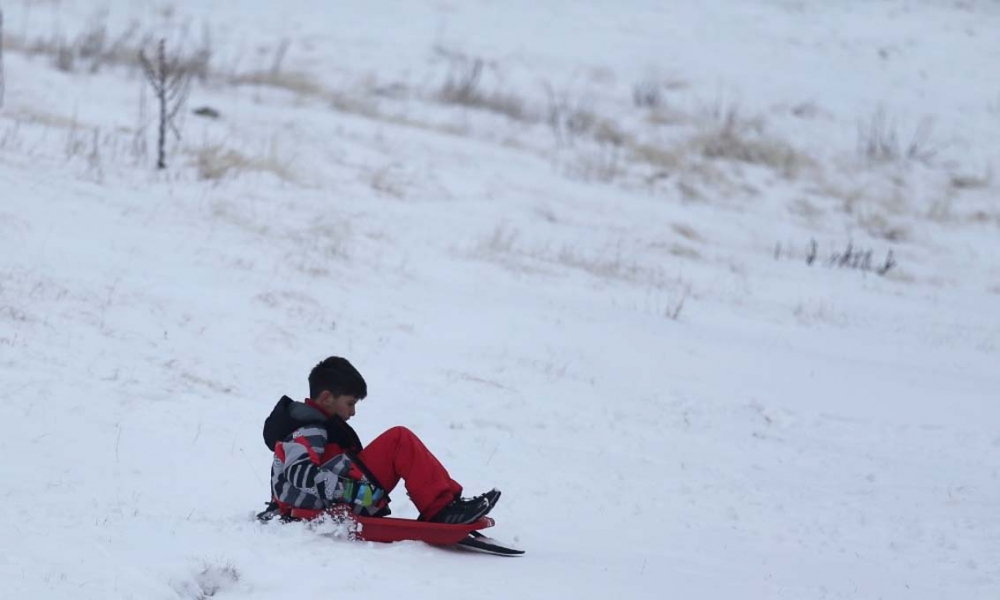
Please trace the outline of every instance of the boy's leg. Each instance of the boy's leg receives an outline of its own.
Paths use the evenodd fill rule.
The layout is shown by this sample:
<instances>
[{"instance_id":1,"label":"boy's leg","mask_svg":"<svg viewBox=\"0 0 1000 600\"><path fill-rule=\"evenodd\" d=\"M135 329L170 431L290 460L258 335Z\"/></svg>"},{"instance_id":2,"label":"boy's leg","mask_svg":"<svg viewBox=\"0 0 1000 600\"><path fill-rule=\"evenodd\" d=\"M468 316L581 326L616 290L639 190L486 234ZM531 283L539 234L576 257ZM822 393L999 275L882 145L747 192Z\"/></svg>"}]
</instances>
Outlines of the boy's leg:
<instances>
[{"instance_id":1,"label":"boy's leg","mask_svg":"<svg viewBox=\"0 0 1000 600\"><path fill-rule=\"evenodd\" d=\"M358 455L388 494L403 478L408 493L423 518L431 517L462 492L462 487L451 478L444 467L415 434L404 427L393 427L376 438Z\"/></svg>"}]
</instances>

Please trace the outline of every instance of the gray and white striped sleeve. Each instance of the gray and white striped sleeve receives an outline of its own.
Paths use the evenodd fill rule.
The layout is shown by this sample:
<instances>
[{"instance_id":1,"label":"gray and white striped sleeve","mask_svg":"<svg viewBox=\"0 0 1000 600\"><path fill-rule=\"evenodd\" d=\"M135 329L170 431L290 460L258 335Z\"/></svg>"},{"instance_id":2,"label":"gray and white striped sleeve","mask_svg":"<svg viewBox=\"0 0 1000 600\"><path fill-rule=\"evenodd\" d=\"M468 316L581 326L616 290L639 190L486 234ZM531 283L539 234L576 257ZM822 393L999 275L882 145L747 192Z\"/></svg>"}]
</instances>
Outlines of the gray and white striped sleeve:
<instances>
[{"instance_id":1,"label":"gray and white striped sleeve","mask_svg":"<svg viewBox=\"0 0 1000 600\"><path fill-rule=\"evenodd\" d=\"M310 425L302 427L294 432L291 441L283 443L285 452L284 469L287 480L294 487L305 490L313 490L316 485L316 479L327 439L327 433L325 428Z\"/></svg>"}]
</instances>

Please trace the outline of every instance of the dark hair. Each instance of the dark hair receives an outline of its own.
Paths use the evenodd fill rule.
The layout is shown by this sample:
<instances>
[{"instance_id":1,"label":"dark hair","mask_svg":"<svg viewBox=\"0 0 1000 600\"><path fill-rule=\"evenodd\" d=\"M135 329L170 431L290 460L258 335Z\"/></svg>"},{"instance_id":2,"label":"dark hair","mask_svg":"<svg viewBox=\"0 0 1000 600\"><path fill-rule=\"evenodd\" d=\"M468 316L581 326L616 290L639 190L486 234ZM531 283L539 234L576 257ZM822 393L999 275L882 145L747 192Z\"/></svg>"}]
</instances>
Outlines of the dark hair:
<instances>
[{"instance_id":1,"label":"dark hair","mask_svg":"<svg viewBox=\"0 0 1000 600\"><path fill-rule=\"evenodd\" d=\"M317 364L310 373L308 378L310 390L310 396L315 399L324 391L328 391L336 396L345 395L351 395L360 400L367 396L367 386L365 380L354 366L347 360L341 357L331 356Z\"/></svg>"}]
</instances>

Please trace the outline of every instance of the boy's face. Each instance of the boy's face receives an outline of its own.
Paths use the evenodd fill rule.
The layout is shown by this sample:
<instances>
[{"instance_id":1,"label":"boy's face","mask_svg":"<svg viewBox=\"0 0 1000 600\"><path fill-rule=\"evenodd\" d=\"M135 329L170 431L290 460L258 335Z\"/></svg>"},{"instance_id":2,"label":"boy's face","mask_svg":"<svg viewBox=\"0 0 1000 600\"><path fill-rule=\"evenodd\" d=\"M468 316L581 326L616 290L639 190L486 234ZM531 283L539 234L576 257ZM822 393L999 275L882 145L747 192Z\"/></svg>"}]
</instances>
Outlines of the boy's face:
<instances>
[{"instance_id":1,"label":"boy's face","mask_svg":"<svg viewBox=\"0 0 1000 600\"><path fill-rule=\"evenodd\" d=\"M356 414L356 405L358 401L356 397L349 395L345 395L335 396L328 391L324 391L316 401L324 410L329 415L336 415L346 421Z\"/></svg>"}]
</instances>

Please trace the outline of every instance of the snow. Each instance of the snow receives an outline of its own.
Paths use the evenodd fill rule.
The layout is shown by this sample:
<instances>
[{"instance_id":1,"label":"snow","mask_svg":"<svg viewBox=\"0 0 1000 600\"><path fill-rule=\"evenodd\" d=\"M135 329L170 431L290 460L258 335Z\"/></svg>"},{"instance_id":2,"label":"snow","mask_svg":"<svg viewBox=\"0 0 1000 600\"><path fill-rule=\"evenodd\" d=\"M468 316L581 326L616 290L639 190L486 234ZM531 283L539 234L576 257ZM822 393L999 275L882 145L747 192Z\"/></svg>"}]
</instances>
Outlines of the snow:
<instances>
[{"instance_id":1,"label":"snow","mask_svg":"<svg viewBox=\"0 0 1000 600\"><path fill-rule=\"evenodd\" d=\"M365 593L411 598L952 598L996 598L1000 588L1000 408L1000 266L998 27L998 3L907 1L526 2L204 3L113 2L102 4L22 1L3 2L5 93L0 118L0 466L0 577L4 598L306 598ZM267 498L269 454L260 437L261 422L281 394L304 399L310 366L332 353L350 358L371 388L353 423L364 441L397 424L415 430L472 495L496 486L504 491L490 535L528 550L516 560L407 544L348 542L333 524L263 525L251 518ZM70 44L99 25L117 40L132 22L191 51L210 33L212 72L194 85L164 172L156 172L154 108L136 67L77 59L69 71L55 68L52 39ZM521 100L522 116L438 100L442 84L467 72L476 57L485 61L479 93ZM827 265L851 243L881 265L890 249L896 263L887 273ZM888 155L859 153L879 111L886 117ZM559 119L591 115L593 128L560 138L548 122L553 110ZM635 107L633 85L662 83L660 107ZM240 153L237 167L220 177L200 178L227 151ZM417 516L401 488L392 495L395 516ZM200 105L220 110L219 121L189 114ZM711 157L704 140L732 144ZM815 239L817 263L804 261Z\"/></svg>"}]
</instances>

